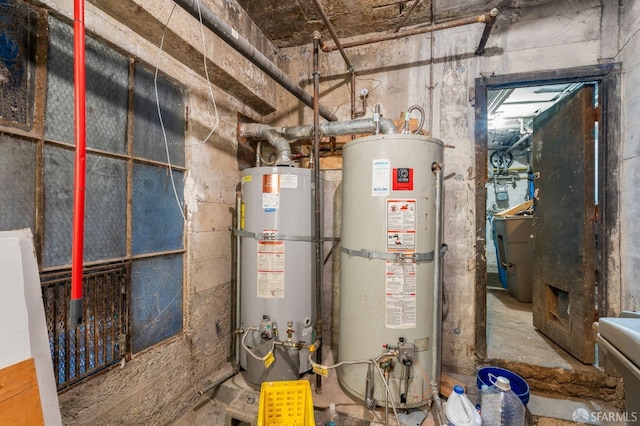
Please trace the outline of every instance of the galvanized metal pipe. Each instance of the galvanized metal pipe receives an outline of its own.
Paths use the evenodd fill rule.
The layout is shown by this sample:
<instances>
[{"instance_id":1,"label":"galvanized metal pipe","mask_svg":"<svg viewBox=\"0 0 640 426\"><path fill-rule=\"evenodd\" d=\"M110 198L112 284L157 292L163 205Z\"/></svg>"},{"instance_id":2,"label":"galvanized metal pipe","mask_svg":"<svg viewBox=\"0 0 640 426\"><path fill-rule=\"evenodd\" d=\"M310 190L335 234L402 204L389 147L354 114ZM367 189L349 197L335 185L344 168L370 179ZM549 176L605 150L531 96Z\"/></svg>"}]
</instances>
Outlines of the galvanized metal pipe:
<instances>
[{"instance_id":1,"label":"galvanized metal pipe","mask_svg":"<svg viewBox=\"0 0 640 426\"><path fill-rule=\"evenodd\" d=\"M291 165L291 150L289 141L309 139L313 139L315 147L316 128L321 138L322 136L331 136L352 135L366 133L374 133L377 129L376 123L370 119L358 119L347 121L326 122L316 125L316 118L314 115L314 124L289 127L285 128L275 128L264 124L256 123L242 123L239 127L239 132L241 136L245 137L262 139L268 142L278 150L279 164ZM397 134L398 131L393 121L382 117L377 124L382 134ZM316 161L315 154L311 159L311 164Z\"/></svg>"},{"instance_id":2,"label":"galvanized metal pipe","mask_svg":"<svg viewBox=\"0 0 640 426\"><path fill-rule=\"evenodd\" d=\"M319 156L321 133L320 135L319 116L319 33L315 32L313 40L313 67L314 89L314 117L313 134L314 140L313 149L314 163L315 167L314 172L314 219L315 241L315 274L316 320L317 325L316 329L318 341L322 342L322 301L323 267L323 252L321 202L321 186ZM322 393L322 376L316 373L316 393ZM316 362L322 365L322 356L323 346L321 343L316 352Z\"/></svg>"},{"instance_id":3,"label":"galvanized metal pipe","mask_svg":"<svg viewBox=\"0 0 640 426\"><path fill-rule=\"evenodd\" d=\"M490 33L495 22L495 18L498 14L498 9L494 8L489 12L489 16L486 22L478 47L475 52L475 55L482 55L485 51L485 47L489 37Z\"/></svg>"},{"instance_id":4,"label":"galvanized metal pipe","mask_svg":"<svg viewBox=\"0 0 640 426\"><path fill-rule=\"evenodd\" d=\"M404 37L422 34L455 27L478 23L485 23L492 19L491 12L488 12L475 17L463 18L446 22L431 25L427 27L413 29L400 32L388 33L383 34L349 42L344 42L341 44L342 48L349 48L385 41L396 39ZM334 45L325 45L321 47L324 52L329 52L339 49Z\"/></svg>"},{"instance_id":5,"label":"galvanized metal pipe","mask_svg":"<svg viewBox=\"0 0 640 426\"><path fill-rule=\"evenodd\" d=\"M195 6L193 1L185 0L175 0L173 1L195 18L199 20L201 15L203 24L215 34L259 68L280 85L309 107L313 108L313 98L263 54L244 38L234 29L221 19L208 7L201 5L199 9ZM324 118L330 121L336 121L337 117L327 108L319 106L320 115Z\"/></svg>"},{"instance_id":6,"label":"galvanized metal pipe","mask_svg":"<svg viewBox=\"0 0 640 426\"><path fill-rule=\"evenodd\" d=\"M439 391L441 368L441 355L442 351L441 342L442 316L442 267L441 269L443 251L442 234L443 202L443 187L442 164L434 163L432 169L435 175L436 195L435 199L434 250L434 275L433 273L434 287L433 306L434 318L432 334L433 338L431 366L430 376L432 390L434 395L438 395Z\"/></svg>"},{"instance_id":7,"label":"galvanized metal pipe","mask_svg":"<svg viewBox=\"0 0 640 426\"><path fill-rule=\"evenodd\" d=\"M245 137L252 137L267 141L270 144L277 150L278 158L275 165L292 165L291 157L292 153L289 141L284 138L278 131L278 130L267 125L256 123L242 123L240 126L240 134Z\"/></svg>"},{"instance_id":8,"label":"galvanized metal pipe","mask_svg":"<svg viewBox=\"0 0 640 426\"><path fill-rule=\"evenodd\" d=\"M239 372L239 364L232 368L232 370L226 373L222 376L215 380L216 381L206 383L204 387L197 392L198 396L202 396L204 394L216 388L229 379Z\"/></svg>"},{"instance_id":9,"label":"galvanized metal pipe","mask_svg":"<svg viewBox=\"0 0 640 426\"><path fill-rule=\"evenodd\" d=\"M366 133L373 133L376 129L376 124L371 118L362 118L346 121L325 122L318 125L321 131L323 136L336 136ZM302 125L279 129L281 133L287 140L297 140L308 139L315 126L307 125ZM379 121L380 132L384 134L397 134L398 131L393 121L387 118L381 118Z\"/></svg>"},{"instance_id":10,"label":"galvanized metal pipe","mask_svg":"<svg viewBox=\"0 0 640 426\"><path fill-rule=\"evenodd\" d=\"M522 137L508 148L506 151L506 152L510 152L514 150L515 148L519 146L532 136L532 133L528 133Z\"/></svg>"},{"instance_id":11,"label":"galvanized metal pipe","mask_svg":"<svg viewBox=\"0 0 640 426\"><path fill-rule=\"evenodd\" d=\"M234 358L235 366L240 366L240 340L239 336L235 331L239 329L241 321L241 312L240 310L241 302L241 238L240 233L236 233L235 262L235 304L235 320L232 329L232 334L234 353ZM240 190L236 194L236 229L240 231L243 227L242 218L242 194Z\"/></svg>"},{"instance_id":12,"label":"galvanized metal pipe","mask_svg":"<svg viewBox=\"0 0 640 426\"><path fill-rule=\"evenodd\" d=\"M431 415L433 419L436 426L440 426L449 425L448 421L446 421L446 417L443 405L439 395L439 391L439 389L432 390L432 395L433 401L431 411Z\"/></svg>"}]
</instances>

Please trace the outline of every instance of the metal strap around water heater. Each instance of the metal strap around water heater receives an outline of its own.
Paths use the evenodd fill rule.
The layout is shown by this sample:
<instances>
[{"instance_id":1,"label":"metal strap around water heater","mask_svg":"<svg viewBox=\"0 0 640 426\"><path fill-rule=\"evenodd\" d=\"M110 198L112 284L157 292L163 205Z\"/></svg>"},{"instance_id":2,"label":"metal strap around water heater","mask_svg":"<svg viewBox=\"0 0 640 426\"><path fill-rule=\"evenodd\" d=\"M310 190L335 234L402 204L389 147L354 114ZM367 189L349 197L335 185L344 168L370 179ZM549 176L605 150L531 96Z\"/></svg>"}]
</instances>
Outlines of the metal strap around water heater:
<instances>
[{"instance_id":1,"label":"metal strap around water heater","mask_svg":"<svg viewBox=\"0 0 640 426\"><path fill-rule=\"evenodd\" d=\"M432 261L434 258L434 253L433 251L426 253L412 253L408 254L404 253L398 253L380 252L366 249L354 250L342 246L341 251L349 255L362 257L370 259L378 259L394 261L412 260L418 263L425 261Z\"/></svg>"},{"instance_id":2,"label":"metal strap around water heater","mask_svg":"<svg viewBox=\"0 0 640 426\"><path fill-rule=\"evenodd\" d=\"M286 235L276 233L268 232L264 233L258 232L252 232L244 230L232 229L233 232L237 235L243 237L253 238L257 240L276 241L286 240L287 241L302 241L311 242L315 241L315 236L308 236ZM334 237L325 237L321 239L324 241L338 241L341 239Z\"/></svg>"}]
</instances>

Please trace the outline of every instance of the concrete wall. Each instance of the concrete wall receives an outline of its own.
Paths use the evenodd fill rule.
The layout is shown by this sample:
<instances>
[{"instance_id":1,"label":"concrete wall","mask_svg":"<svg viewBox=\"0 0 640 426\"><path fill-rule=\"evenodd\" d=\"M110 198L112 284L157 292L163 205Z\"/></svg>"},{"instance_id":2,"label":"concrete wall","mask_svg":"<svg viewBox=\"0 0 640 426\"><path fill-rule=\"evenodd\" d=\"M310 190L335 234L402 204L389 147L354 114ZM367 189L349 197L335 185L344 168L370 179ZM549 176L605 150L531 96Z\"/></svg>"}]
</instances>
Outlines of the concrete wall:
<instances>
[{"instance_id":1,"label":"concrete wall","mask_svg":"<svg viewBox=\"0 0 640 426\"><path fill-rule=\"evenodd\" d=\"M621 178L621 239L620 243L622 287L620 297L620 304L621 310L640 310L640 284L638 284L637 276L640 269L640 225L637 219L638 211L638 202L637 193L640 180L640 123L637 118L640 114L640 57L638 53L640 49L640 37L638 31L640 27L640 1L636 0L625 2L620 11L620 27L618 60L622 62L622 132L623 138Z\"/></svg>"},{"instance_id":2,"label":"concrete wall","mask_svg":"<svg viewBox=\"0 0 640 426\"><path fill-rule=\"evenodd\" d=\"M189 119L186 141L187 175L184 194L187 210L184 300L184 332L141 352L124 364L72 388L59 396L64 424L167 424L192 406L206 382L230 372L232 297L232 237L230 232L239 174L236 158L236 127L238 112L257 120L261 115L252 107L275 111L276 84L232 49L205 30L206 52L215 104L211 98L203 66L201 31L197 21L178 7L172 12L173 1L95 1L86 3L86 30L124 53L152 66L158 64L160 71L186 88ZM228 21L268 55L275 50L233 2L203 2ZM73 1L46 0L43 5L54 13L70 19L73 15ZM164 53L158 49L164 25L171 17L165 36ZM213 126L216 130L207 138Z\"/></svg>"},{"instance_id":3,"label":"concrete wall","mask_svg":"<svg viewBox=\"0 0 640 426\"><path fill-rule=\"evenodd\" d=\"M475 150L473 88L477 77L567 68L597 64L600 57L611 57L616 31L610 31L611 14L617 20L617 9L602 5L598 0L554 2L542 6L507 10L500 16L489 39L486 55L478 58L474 54L484 27L479 24L349 49L347 53L356 70L356 94L365 86L369 91L367 116L371 116L374 103L383 104L383 115L395 120L409 105L418 104L426 108L427 114L425 129L450 146L445 151L445 176L451 176L445 183L445 242L450 246L444 261L444 290L443 363L446 369L468 373L475 372L475 238L476 233ZM349 119L349 77L345 72L345 66L338 52L321 53L321 103L334 111L340 120ZM311 61L310 46L282 50L279 64L291 76L311 91ZM285 115L274 116L274 121L281 126L312 122L311 111L298 107L288 99L281 99ZM634 47L627 47L630 56Z\"/></svg>"}]
</instances>

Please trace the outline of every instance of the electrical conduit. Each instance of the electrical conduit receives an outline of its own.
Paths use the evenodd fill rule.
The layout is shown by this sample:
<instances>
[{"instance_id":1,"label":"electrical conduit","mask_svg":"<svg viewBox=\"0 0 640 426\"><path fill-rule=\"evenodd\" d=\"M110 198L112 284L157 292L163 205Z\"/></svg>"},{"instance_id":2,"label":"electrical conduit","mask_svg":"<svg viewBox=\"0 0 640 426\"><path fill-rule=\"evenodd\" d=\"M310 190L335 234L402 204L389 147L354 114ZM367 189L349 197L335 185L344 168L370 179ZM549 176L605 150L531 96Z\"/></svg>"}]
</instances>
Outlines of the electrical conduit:
<instances>
[{"instance_id":1,"label":"electrical conduit","mask_svg":"<svg viewBox=\"0 0 640 426\"><path fill-rule=\"evenodd\" d=\"M71 295L69 321L70 327L75 327L83 323L83 301L82 296L84 221L86 162L86 113L85 100L86 96L85 53L84 0L74 0L74 97L75 137L76 151L74 169L74 190L72 248Z\"/></svg>"}]
</instances>

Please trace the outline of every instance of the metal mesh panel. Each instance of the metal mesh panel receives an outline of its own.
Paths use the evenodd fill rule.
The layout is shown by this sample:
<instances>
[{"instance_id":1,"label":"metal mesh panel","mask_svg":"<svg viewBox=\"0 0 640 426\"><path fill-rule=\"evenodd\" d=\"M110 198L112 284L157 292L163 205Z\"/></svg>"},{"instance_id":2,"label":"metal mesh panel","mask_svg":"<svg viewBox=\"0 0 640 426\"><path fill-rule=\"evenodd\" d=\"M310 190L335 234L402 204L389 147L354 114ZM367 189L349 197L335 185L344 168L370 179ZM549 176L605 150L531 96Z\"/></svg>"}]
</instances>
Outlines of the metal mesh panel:
<instances>
[{"instance_id":1,"label":"metal mesh panel","mask_svg":"<svg viewBox=\"0 0 640 426\"><path fill-rule=\"evenodd\" d=\"M168 168L134 163L133 176L132 225L132 249L133 255L179 249L183 248L183 217L174 194ZM179 200L183 204L183 172L173 170L173 176Z\"/></svg>"},{"instance_id":2,"label":"metal mesh panel","mask_svg":"<svg viewBox=\"0 0 640 426\"><path fill-rule=\"evenodd\" d=\"M86 134L87 146L105 151L123 154L127 153L126 131L128 100L128 59L87 36L86 41ZM45 129L45 138L74 144L73 59L73 28L50 16L49 21L50 31L49 38L47 100Z\"/></svg>"},{"instance_id":3,"label":"metal mesh panel","mask_svg":"<svg viewBox=\"0 0 640 426\"><path fill-rule=\"evenodd\" d=\"M44 308L55 375L58 389L63 388L120 361L126 351L127 316L126 303L126 287L129 274L129 263L123 262L84 269L83 280L84 324L68 330L68 314L71 283L70 270L41 274L41 280Z\"/></svg>"},{"instance_id":4,"label":"metal mesh panel","mask_svg":"<svg viewBox=\"0 0 640 426\"><path fill-rule=\"evenodd\" d=\"M135 156L166 163L168 162L164 138L158 114L154 83L154 74L137 65L135 70L134 99L134 138L133 143ZM182 91L166 80L158 76L157 81L158 96L167 142L171 164L181 166L185 165L184 140L185 124L184 109L184 96Z\"/></svg>"},{"instance_id":5,"label":"metal mesh panel","mask_svg":"<svg viewBox=\"0 0 640 426\"><path fill-rule=\"evenodd\" d=\"M90 261L120 258L126 255L126 161L96 155L88 154L86 164L85 226L84 245L84 261ZM43 263L45 267L51 266L68 265L71 261L72 215L73 209L73 175L74 151L52 146L45 146L45 230Z\"/></svg>"},{"instance_id":6,"label":"metal mesh panel","mask_svg":"<svg viewBox=\"0 0 640 426\"><path fill-rule=\"evenodd\" d=\"M25 228L30 228L35 234L35 214L36 144L31 142L16 139L0 134L0 181L2 185L0 192L0 230L9 230Z\"/></svg>"},{"instance_id":7,"label":"metal mesh panel","mask_svg":"<svg viewBox=\"0 0 640 426\"><path fill-rule=\"evenodd\" d=\"M37 14L21 1L10 1L2 0L0 4L0 100L0 123L7 123L30 129L33 124L33 109L35 97L35 90L36 36Z\"/></svg>"},{"instance_id":8,"label":"metal mesh panel","mask_svg":"<svg viewBox=\"0 0 640 426\"><path fill-rule=\"evenodd\" d=\"M131 321L132 351L136 353L165 339L176 334L182 330L183 306L183 287L182 283L183 261L183 256L180 254L135 260L132 262L131 295Z\"/></svg>"}]
</instances>

